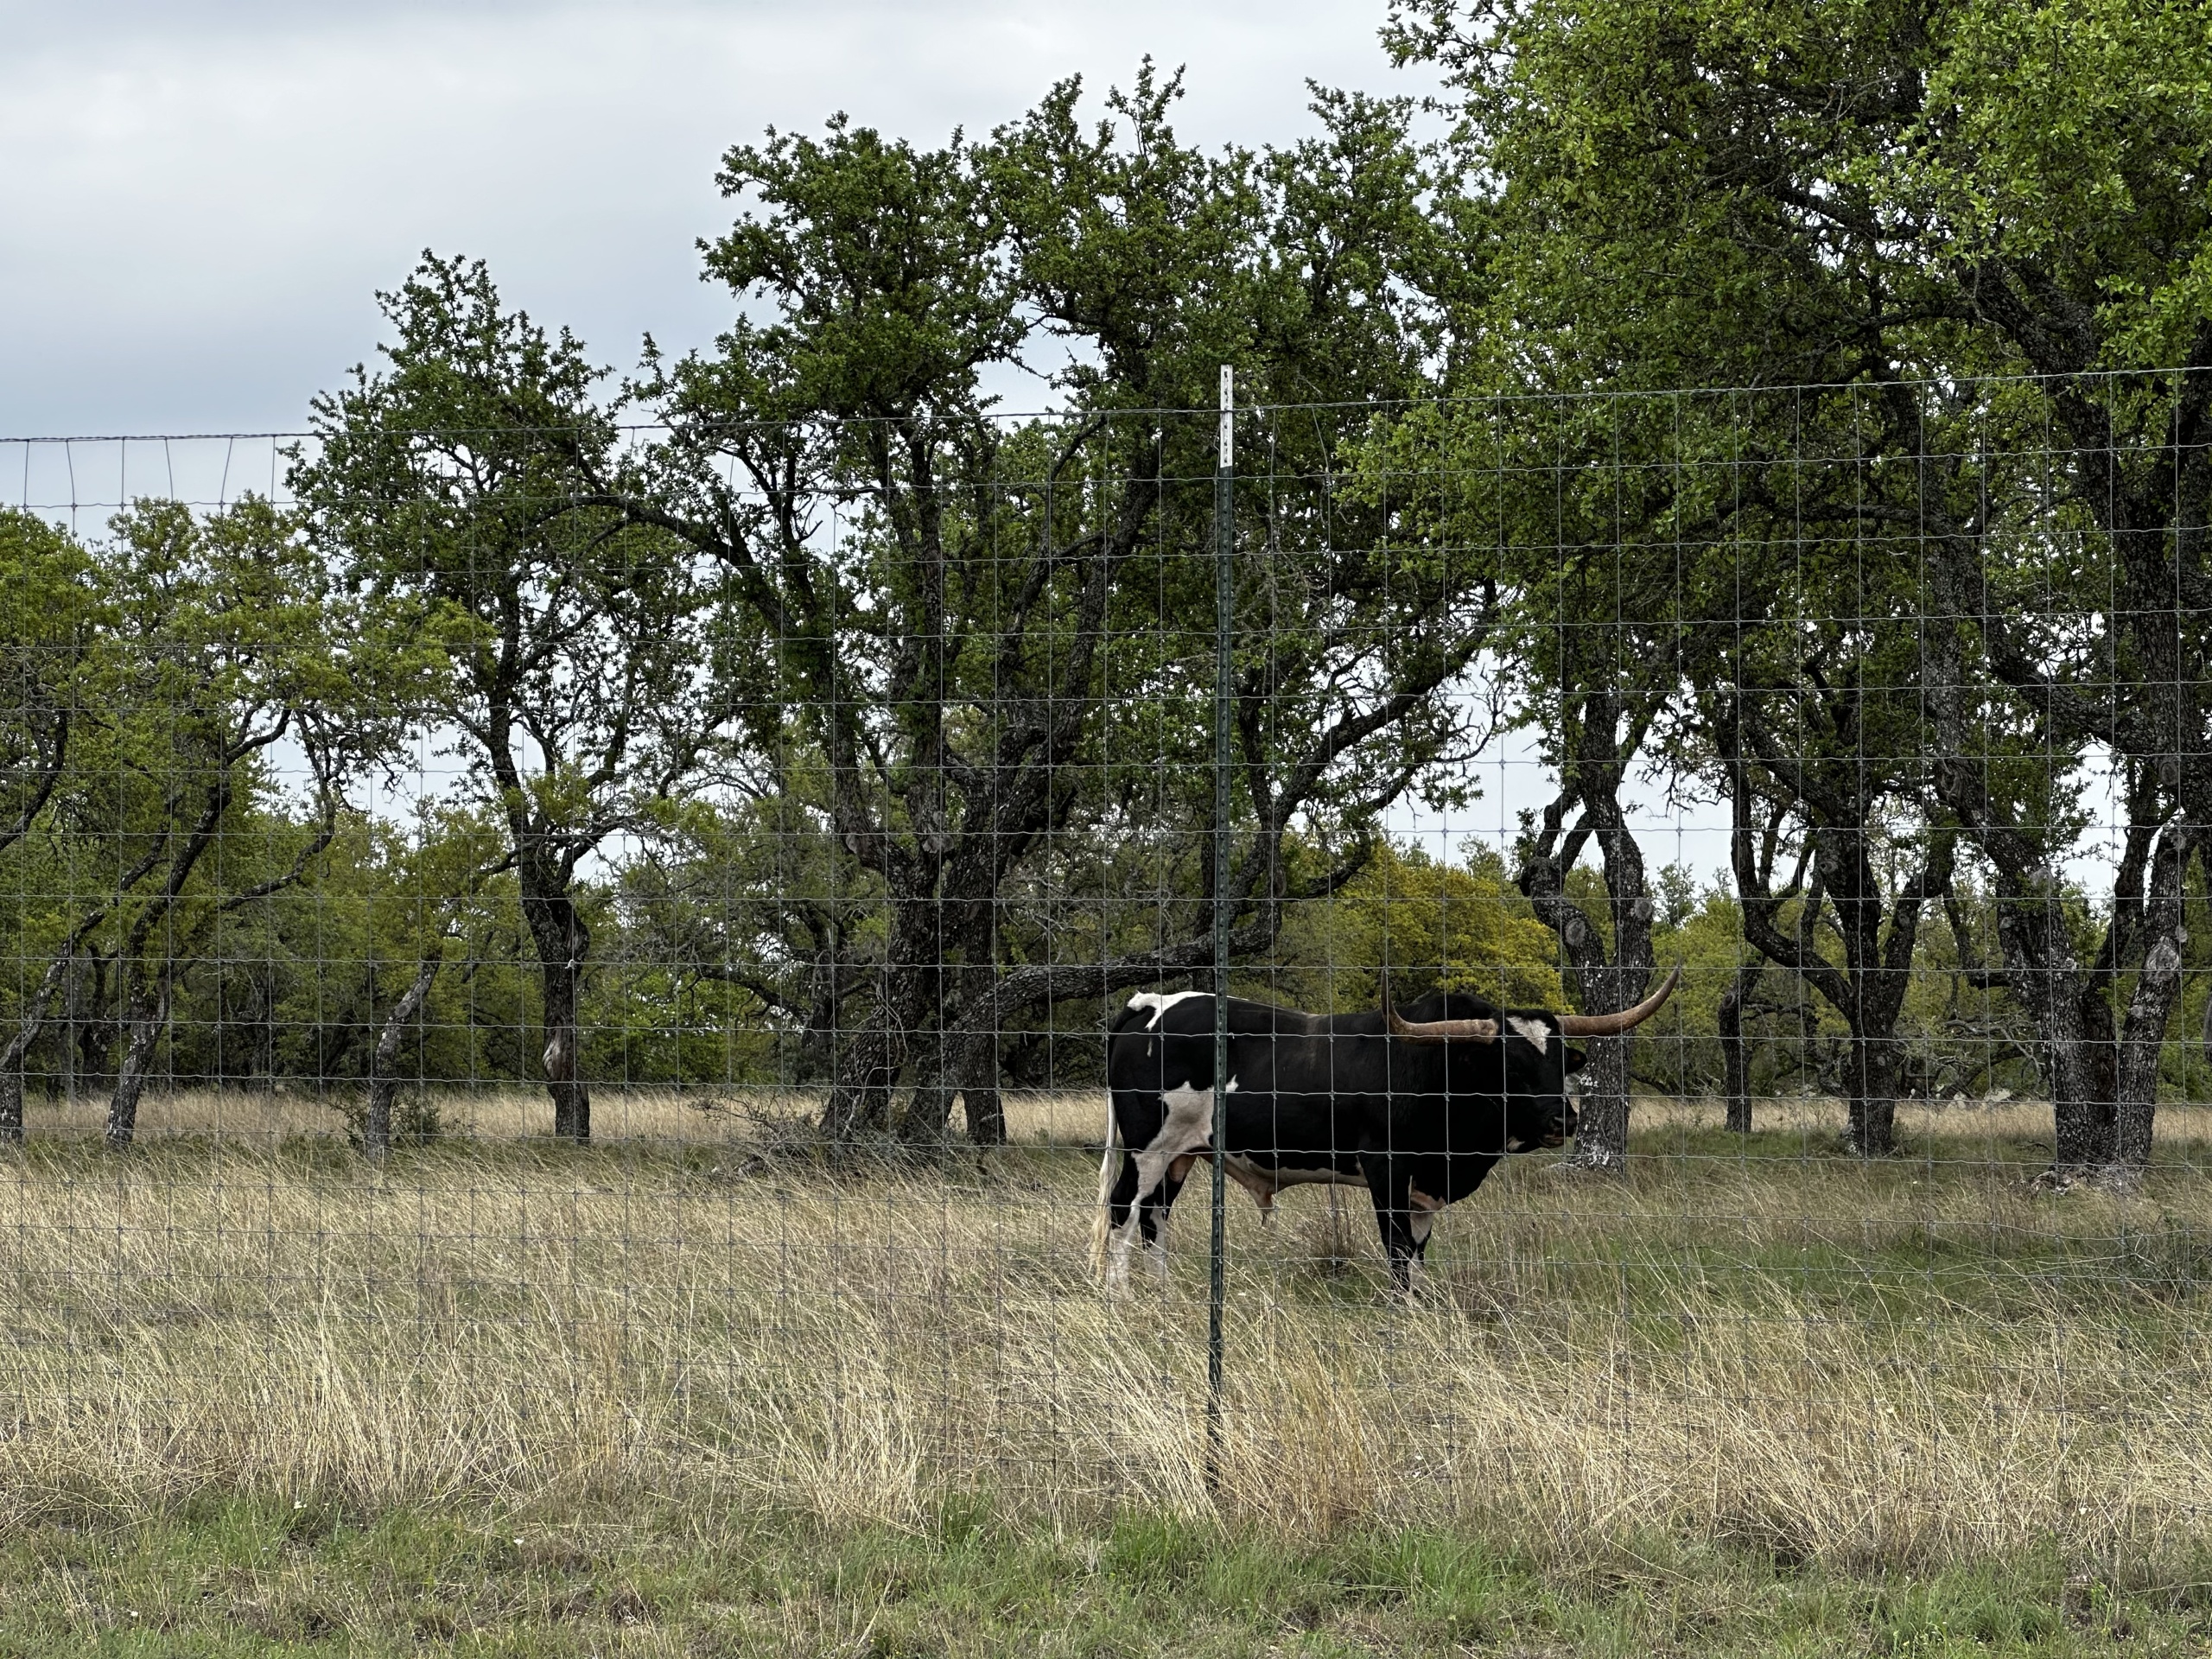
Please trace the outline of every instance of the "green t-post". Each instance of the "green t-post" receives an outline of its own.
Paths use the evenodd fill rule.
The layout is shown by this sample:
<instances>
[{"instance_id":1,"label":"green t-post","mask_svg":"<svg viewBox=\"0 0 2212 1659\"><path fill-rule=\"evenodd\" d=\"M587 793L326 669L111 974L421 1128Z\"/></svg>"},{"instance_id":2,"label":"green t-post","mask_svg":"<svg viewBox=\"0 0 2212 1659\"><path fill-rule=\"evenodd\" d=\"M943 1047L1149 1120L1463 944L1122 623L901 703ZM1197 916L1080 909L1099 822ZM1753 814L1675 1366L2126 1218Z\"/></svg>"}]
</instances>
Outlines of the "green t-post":
<instances>
[{"instance_id":1,"label":"green t-post","mask_svg":"<svg viewBox=\"0 0 2212 1659\"><path fill-rule=\"evenodd\" d=\"M1216 488L1217 598L1213 838L1213 897L1214 1039L1207 1409L1207 1481L1210 1491L1218 1487L1223 1432L1225 1230L1225 1151L1228 1095L1228 990L1231 917L1227 898L1230 880L1231 632L1233 615L1233 369L1223 365L1219 377L1218 454Z\"/></svg>"}]
</instances>

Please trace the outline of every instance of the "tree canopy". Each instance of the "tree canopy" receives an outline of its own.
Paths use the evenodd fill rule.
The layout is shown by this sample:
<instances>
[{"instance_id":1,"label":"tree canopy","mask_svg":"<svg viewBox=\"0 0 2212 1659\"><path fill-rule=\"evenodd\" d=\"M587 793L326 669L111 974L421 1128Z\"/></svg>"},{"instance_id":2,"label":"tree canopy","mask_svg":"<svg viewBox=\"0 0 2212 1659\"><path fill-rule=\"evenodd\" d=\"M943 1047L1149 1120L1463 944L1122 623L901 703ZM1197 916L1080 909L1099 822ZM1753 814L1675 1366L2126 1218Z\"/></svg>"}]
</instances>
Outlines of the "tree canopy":
<instances>
[{"instance_id":1,"label":"tree canopy","mask_svg":"<svg viewBox=\"0 0 2212 1659\"><path fill-rule=\"evenodd\" d=\"M1176 132L1181 79L1151 64L1098 99L1071 78L987 134L918 142L846 118L730 148L718 174L730 218L700 249L728 320L711 345L605 371L583 342L510 306L481 262L431 254L382 302L390 339L315 407L280 504L138 502L83 541L26 513L0 514L0 858L15 976L0 992L0 1135L21 1133L23 1080L102 1079L120 1143L149 1074L359 1081L363 1144L391 1145L407 1077L541 1082L559 1135L588 1140L594 1080L804 1084L834 1141L1004 1132L1007 1084L1088 1075L1106 998L1203 969L1224 915L1247 988L1336 1007L1398 982L1599 1012L1630 1006L1675 953L1702 973L1661 1027L1592 1046L1578 1163L1618 1167L1638 1088L1720 1091L1736 1128L1786 1077L1838 1095L1850 1147L1891 1151L1898 1098L2009 1084L2050 1095L2063 1179L2139 1166L2157 1102L2183 1077L2211 817L2212 41L2181 5L1712 0L1401 0L1384 42L1441 72L1440 125L1408 102L1318 88L1304 141L1205 151ZM1218 889L1211 839L1217 373L1236 372L1231 846ZM1415 846L1416 809L1462 812L1509 750L1547 780L1510 845ZM1662 793L1719 825L1712 870L1662 861L1638 812ZM454 763L413 818L375 808L371 779L425 779ZM2081 877L2107 773L2113 849L2090 888ZM1005 414L997 389L1027 382L1048 413Z\"/></svg>"}]
</instances>

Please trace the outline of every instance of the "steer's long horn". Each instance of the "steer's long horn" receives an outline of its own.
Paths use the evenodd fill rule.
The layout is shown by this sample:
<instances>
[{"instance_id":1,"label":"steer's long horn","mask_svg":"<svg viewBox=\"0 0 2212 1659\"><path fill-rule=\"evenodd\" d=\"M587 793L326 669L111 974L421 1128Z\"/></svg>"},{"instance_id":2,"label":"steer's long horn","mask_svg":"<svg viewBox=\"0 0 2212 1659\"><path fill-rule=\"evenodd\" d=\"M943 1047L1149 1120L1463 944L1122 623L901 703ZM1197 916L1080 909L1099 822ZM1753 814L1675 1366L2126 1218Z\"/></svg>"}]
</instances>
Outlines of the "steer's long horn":
<instances>
[{"instance_id":1,"label":"steer's long horn","mask_svg":"<svg viewBox=\"0 0 2212 1659\"><path fill-rule=\"evenodd\" d=\"M1564 1036L1604 1037L1616 1035L1636 1027L1654 1014L1668 1001L1681 978L1681 968L1678 963L1658 989L1633 1007L1613 1014L1590 1015L1568 1014L1558 1016L1559 1027Z\"/></svg>"},{"instance_id":2,"label":"steer's long horn","mask_svg":"<svg viewBox=\"0 0 2212 1659\"><path fill-rule=\"evenodd\" d=\"M1444 1040L1454 1038L1495 1041L1500 1030L1497 1020L1480 1019L1462 1019L1416 1023L1406 1021L1397 1014L1391 1002L1388 978L1385 973L1381 979L1381 1003L1388 1031L1393 1035L1421 1040Z\"/></svg>"}]
</instances>

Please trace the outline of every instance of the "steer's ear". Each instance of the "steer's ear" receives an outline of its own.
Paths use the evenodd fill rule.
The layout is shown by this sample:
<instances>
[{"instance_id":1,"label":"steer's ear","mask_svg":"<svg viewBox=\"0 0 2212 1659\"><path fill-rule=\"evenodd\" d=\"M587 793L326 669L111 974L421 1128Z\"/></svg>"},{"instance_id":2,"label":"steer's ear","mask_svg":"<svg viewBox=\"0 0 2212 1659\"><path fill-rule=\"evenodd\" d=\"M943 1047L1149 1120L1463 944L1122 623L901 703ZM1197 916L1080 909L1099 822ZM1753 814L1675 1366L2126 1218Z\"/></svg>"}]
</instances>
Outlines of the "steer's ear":
<instances>
[{"instance_id":1,"label":"steer's ear","mask_svg":"<svg viewBox=\"0 0 2212 1659\"><path fill-rule=\"evenodd\" d=\"M1564 1048L1565 1060L1564 1071L1570 1075L1579 1072L1586 1065L1587 1054L1584 1050L1569 1046Z\"/></svg>"}]
</instances>

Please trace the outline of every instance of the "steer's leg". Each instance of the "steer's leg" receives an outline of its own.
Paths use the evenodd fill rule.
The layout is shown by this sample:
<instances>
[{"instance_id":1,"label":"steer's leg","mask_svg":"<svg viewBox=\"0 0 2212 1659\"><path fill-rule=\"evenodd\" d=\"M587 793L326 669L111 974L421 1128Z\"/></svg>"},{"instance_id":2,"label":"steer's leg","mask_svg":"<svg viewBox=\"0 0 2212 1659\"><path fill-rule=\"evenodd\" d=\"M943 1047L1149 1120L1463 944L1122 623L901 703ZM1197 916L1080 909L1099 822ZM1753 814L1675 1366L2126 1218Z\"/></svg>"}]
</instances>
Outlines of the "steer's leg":
<instances>
[{"instance_id":1,"label":"steer's leg","mask_svg":"<svg viewBox=\"0 0 2212 1659\"><path fill-rule=\"evenodd\" d=\"M1135 1154L1124 1151L1120 1173L1109 1199L1105 1286L1109 1293L1118 1293L1126 1287L1132 1238L1137 1208L1138 1169Z\"/></svg>"},{"instance_id":2,"label":"steer's leg","mask_svg":"<svg viewBox=\"0 0 2212 1659\"><path fill-rule=\"evenodd\" d=\"M1163 1125L1159 1096L1142 1090L1115 1090L1111 1097L1122 1154L1118 1175L1109 1192L1107 1208L1108 1231L1105 1255L1105 1288L1110 1296L1126 1290L1132 1249L1140 1222L1145 1171L1139 1154L1157 1137Z\"/></svg>"},{"instance_id":3,"label":"steer's leg","mask_svg":"<svg viewBox=\"0 0 2212 1659\"><path fill-rule=\"evenodd\" d=\"M1131 1122L1124 1117L1124 1146L1134 1148L1110 1203L1109 1223L1118 1221L1109 1230L1107 1286L1109 1292L1119 1291L1126 1283L1129 1255L1141 1233L1148 1251L1155 1251L1155 1267L1164 1262L1164 1242L1158 1241L1165 1205L1172 1203L1171 1173L1174 1161L1206 1143L1209 1124L1205 1109L1211 1099L1211 1091L1186 1084L1161 1091L1154 1129L1141 1144L1127 1133ZM1120 1201L1125 1191L1130 1201L1125 1210Z\"/></svg>"},{"instance_id":4,"label":"steer's leg","mask_svg":"<svg viewBox=\"0 0 2212 1659\"><path fill-rule=\"evenodd\" d=\"M1412 1264L1418 1257L1427 1230L1424 1225L1420 1239L1414 1235L1409 1174L1395 1159L1379 1157L1368 1160L1367 1177L1381 1240L1390 1269L1394 1290L1402 1296L1410 1292Z\"/></svg>"},{"instance_id":5,"label":"steer's leg","mask_svg":"<svg viewBox=\"0 0 2212 1659\"><path fill-rule=\"evenodd\" d=\"M1156 1277L1164 1286L1169 1280L1168 1235L1173 1206L1197 1158L1188 1154L1173 1160L1159 1189L1144 1205L1144 1236L1147 1255Z\"/></svg>"},{"instance_id":6,"label":"steer's leg","mask_svg":"<svg viewBox=\"0 0 2212 1659\"><path fill-rule=\"evenodd\" d=\"M1445 1207L1445 1201L1425 1192L1416 1180L1408 1179L1407 1223L1414 1249L1414 1262L1425 1269L1427 1251L1433 1234L1434 1217Z\"/></svg>"}]
</instances>

